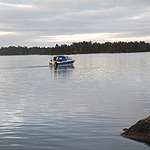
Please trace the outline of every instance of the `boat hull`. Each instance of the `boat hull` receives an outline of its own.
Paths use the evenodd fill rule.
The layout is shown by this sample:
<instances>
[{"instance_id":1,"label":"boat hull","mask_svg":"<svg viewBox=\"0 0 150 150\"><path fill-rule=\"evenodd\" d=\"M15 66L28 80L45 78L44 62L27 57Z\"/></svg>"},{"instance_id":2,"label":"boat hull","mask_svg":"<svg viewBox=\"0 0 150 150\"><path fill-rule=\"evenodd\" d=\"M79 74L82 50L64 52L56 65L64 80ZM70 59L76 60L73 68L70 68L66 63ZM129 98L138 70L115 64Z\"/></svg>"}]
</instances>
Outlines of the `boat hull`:
<instances>
[{"instance_id":1,"label":"boat hull","mask_svg":"<svg viewBox=\"0 0 150 150\"><path fill-rule=\"evenodd\" d=\"M66 61L58 62L52 61L54 62L49 62L49 66L55 66L55 63L57 63L57 66L72 66L74 62L74 60L70 60L72 61Z\"/></svg>"}]
</instances>

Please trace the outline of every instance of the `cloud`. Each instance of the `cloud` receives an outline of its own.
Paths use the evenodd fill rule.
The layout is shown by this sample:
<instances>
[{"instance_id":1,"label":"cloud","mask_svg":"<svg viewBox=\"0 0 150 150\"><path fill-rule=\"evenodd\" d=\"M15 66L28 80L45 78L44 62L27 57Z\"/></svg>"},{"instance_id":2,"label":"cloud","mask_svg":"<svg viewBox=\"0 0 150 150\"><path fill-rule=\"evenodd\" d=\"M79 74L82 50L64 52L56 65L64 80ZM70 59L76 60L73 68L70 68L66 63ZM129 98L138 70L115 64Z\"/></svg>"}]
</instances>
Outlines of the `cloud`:
<instances>
[{"instance_id":1,"label":"cloud","mask_svg":"<svg viewBox=\"0 0 150 150\"><path fill-rule=\"evenodd\" d=\"M9 35L14 34L14 32L10 32L0 31L0 35L2 36L2 35L6 36L4 35Z\"/></svg>"},{"instance_id":2,"label":"cloud","mask_svg":"<svg viewBox=\"0 0 150 150\"><path fill-rule=\"evenodd\" d=\"M28 5L20 4L14 4L8 3L0 2L1 7L8 8L14 7L23 8L32 8L32 5Z\"/></svg>"},{"instance_id":3,"label":"cloud","mask_svg":"<svg viewBox=\"0 0 150 150\"><path fill-rule=\"evenodd\" d=\"M37 46L53 46L57 43L61 43L63 42L67 43L75 41L89 40L103 42L103 41L124 40L145 40L150 42L149 36L150 34L150 1L148 0L86 0L72 0L74 1L66 0L13 0L0 0L0 32L1 46L6 46L18 44L18 45ZM105 34L105 37L101 36ZM7 37L8 40L6 40L6 35Z\"/></svg>"},{"instance_id":4,"label":"cloud","mask_svg":"<svg viewBox=\"0 0 150 150\"><path fill-rule=\"evenodd\" d=\"M120 35L120 33L110 33L112 34L108 33L97 33L93 34L82 34L66 35L62 35L46 36L42 36L37 39L34 40L38 40L40 41L55 42L59 42L63 43L67 42L71 42L76 41L74 42L80 41L84 41L85 36L86 38L86 39L90 41L91 39L95 41L97 41L99 39L103 40L107 38L111 38L117 35Z\"/></svg>"}]
</instances>

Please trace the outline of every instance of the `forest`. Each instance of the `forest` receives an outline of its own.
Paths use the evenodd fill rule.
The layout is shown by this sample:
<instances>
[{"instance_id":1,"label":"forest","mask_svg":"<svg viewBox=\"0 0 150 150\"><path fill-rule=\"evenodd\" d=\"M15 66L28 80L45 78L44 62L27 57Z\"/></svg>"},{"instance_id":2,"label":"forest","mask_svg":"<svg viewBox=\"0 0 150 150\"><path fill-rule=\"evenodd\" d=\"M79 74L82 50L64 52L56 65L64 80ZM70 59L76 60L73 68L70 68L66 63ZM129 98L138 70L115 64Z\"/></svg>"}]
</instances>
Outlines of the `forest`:
<instances>
[{"instance_id":1,"label":"forest","mask_svg":"<svg viewBox=\"0 0 150 150\"><path fill-rule=\"evenodd\" d=\"M21 46L17 46L1 47L0 50L0 55L63 55L78 54L82 54L99 53L125 53L144 52L150 52L150 43L144 42L145 41L136 42L138 41L132 42L121 42L123 41L117 42L107 42L103 43L88 41L90 42L84 41L82 42L75 42L69 45L65 44L59 45L57 43L55 47L33 47Z\"/></svg>"}]
</instances>

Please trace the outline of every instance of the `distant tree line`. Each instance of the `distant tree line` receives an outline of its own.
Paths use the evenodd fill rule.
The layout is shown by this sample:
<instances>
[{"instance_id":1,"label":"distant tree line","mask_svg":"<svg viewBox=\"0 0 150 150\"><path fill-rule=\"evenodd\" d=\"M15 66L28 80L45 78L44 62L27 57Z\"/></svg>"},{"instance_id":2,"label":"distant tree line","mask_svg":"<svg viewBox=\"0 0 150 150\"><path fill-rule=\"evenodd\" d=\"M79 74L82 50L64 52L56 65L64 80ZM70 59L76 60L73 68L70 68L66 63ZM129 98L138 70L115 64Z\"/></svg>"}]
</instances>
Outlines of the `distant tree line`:
<instances>
[{"instance_id":1,"label":"distant tree line","mask_svg":"<svg viewBox=\"0 0 150 150\"><path fill-rule=\"evenodd\" d=\"M25 47L20 46L16 47L17 46L1 47L0 50L0 55L36 55L34 54L43 55L61 55L68 54L66 55L73 54L78 54L97 53L123 53L142 52L150 52L150 43L147 43L143 41L137 42L115 42L112 43L110 42L101 43L95 42L94 43L90 41L88 42L85 41L81 42L75 42L69 45L65 44L59 46L57 43L55 47L29 47L23 46Z\"/></svg>"}]
</instances>

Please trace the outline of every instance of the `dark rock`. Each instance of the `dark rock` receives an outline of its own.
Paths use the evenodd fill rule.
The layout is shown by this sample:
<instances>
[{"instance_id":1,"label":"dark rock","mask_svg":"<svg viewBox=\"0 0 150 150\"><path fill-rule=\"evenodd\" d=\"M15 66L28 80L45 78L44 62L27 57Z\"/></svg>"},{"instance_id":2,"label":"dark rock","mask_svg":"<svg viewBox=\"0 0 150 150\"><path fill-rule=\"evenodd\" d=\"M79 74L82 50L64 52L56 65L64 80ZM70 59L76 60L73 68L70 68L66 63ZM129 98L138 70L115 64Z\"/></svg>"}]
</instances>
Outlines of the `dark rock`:
<instances>
[{"instance_id":1,"label":"dark rock","mask_svg":"<svg viewBox=\"0 0 150 150\"><path fill-rule=\"evenodd\" d=\"M124 131L128 131L128 129L126 128L124 129L122 130Z\"/></svg>"},{"instance_id":2,"label":"dark rock","mask_svg":"<svg viewBox=\"0 0 150 150\"><path fill-rule=\"evenodd\" d=\"M138 121L135 125L133 125L128 129L126 128L122 130L126 131L122 133L121 136L132 139L138 141L143 142L149 144L150 144L150 116L148 117Z\"/></svg>"}]
</instances>

